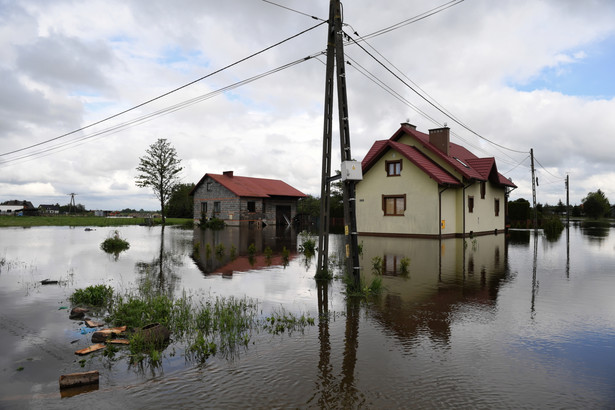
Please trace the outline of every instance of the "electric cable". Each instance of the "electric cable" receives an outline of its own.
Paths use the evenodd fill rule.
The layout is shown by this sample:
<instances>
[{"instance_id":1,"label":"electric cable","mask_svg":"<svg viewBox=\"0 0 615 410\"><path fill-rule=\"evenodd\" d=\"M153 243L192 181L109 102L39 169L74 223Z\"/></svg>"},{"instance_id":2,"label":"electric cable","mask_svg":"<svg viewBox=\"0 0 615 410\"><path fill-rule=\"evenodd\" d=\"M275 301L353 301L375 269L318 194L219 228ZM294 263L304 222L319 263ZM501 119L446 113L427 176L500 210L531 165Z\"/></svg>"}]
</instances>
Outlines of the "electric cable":
<instances>
[{"instance_id":1,"label":"electric cable","mask_svg":"<svg viewBox=\"0 0 615 410\"><path fill-rule=\"evenodd\" d=\"M29 158L33 159L46 156L53 152L60 152L77 145L86 141L103 135L112 134L131 127L145 123L161 116L166 115L222 94L226 92L284 70L314 58L320 54L314 54L283 65L276 68L221 88L200 96L192 98L162 109L141 116L126 122L118 124L72 140L60 142L56 145L42 149L38 151L26 153L20 156L6 160L0 162L0 167L10 163Z\"/></svg>"},{"instance_id":2,"label":"electric cable","mask_svg":"<svg viewBox=\"0 0 615 410\"><path fill-rule=\"evenodd\" d=\"M199 78L148 100L130 108L80 128L53 138L18 149L0 154L0 157L19 152L49 143L50 142L66 137L127 113L136 109L144 106L169 95L183 89L232 67L267 51L306 33L324 24L326 22L321 22L313 26L287 38L247 56Z\"/></svg>"}]
</instances>

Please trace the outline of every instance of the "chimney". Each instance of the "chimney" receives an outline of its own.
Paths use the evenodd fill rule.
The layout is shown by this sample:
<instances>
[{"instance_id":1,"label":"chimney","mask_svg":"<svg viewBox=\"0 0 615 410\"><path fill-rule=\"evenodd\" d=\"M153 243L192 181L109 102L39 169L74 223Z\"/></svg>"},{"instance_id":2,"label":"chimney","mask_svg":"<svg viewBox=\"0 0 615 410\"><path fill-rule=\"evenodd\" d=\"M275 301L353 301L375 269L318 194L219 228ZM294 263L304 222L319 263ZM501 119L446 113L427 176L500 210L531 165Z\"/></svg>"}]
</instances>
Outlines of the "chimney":
<instances>
[{"instance_id":1,"label":"chimney","mask_svg":"<svg viewBox=\"0 0 615 410\"><path fill-rule=\"evenodd\" d=\"M229 177L233 177L233 171L225 171L224 170L223 175Z\"/></svg>"},{"instance_id":2,"label":"chimney","mask_svg":"<svg viewBox=\"0 0 615 410\"><path fill-rule=\"evenodd\" d=\"M429 142L446 155L449 155L450 130L451 129L446 126L442 128L432 129L429 130Z\"/></svg>"},{"instance_id":3,"label":"chimney","mask_svg":"<svg viewBox=\"0 0 615 410\"><path fill-rule=\"evenodd\" d=\"M406 126L411 128L415 130L416 130L416 125L414 125L408 122L410 121L408 119L406 122L402 122L401 125L402 126Z\"/></svg>"}]
</instances>

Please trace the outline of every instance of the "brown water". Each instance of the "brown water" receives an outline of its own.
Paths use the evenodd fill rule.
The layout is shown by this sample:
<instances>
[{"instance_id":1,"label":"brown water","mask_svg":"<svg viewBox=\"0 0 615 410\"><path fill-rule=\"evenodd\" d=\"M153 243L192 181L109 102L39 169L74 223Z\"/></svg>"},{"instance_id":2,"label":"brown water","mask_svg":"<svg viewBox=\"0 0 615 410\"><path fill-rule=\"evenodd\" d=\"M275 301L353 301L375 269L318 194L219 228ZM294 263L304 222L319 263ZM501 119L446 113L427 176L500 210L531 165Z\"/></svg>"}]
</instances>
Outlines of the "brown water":
<instances>
[{"instance_id":1,"label":"brown water","mask_svg":"<svg viewBox=\"0 0 615 410\"><path fill-rule=\"evenodd\" d=\"M266 229L262 231L231 228L219 232L122 226L119 231L132 245L116 259L98 249L110 230L56 227L0 228L0 408L330 408L615 408L615 228L582 229L574 225L554 242L528 231L466 240L433 240L364 238L362 261L364 280L371 282L371 260L378 255L385 263L383 295L361 302L346 302L339 279L319 288L313 279L315 261L296 252L302 239L293 231ZM136 290L145 279L154 280L161 291L177 297L185 291L200 298L235 295L257 299L263 314L282 307L288 312L322 318L303 332L282 335L256 334L248 348L231 357L213 356L202 366L185 359L181 347L172 344L165 350L161 366L131 366L124 360L110 360L96 352L88 357L83 369L73 351L88 345L90 336L81 334L81 322L68 320L67 299L75 289L103 283L121 291ZM57 384L60 374L99 369L102 378L97 390L62 398ZM333 260L339 256L342 238L333 234L330 243ZM269 267L261 253L267 246L275 252ZM409 275L401 273L401 258L410 258ZM282 246L291 250L289 264L283 267ZM250 262L248 246L254 242L257 256ZM217 259L214 248L225 245L225 256ZM59 280L58 285L40 285L45 278ZM232 262L228 255L233 246L238 257ZM192 258L194 242L199 249L198 257Z\"/></svg>"}]
</instances>

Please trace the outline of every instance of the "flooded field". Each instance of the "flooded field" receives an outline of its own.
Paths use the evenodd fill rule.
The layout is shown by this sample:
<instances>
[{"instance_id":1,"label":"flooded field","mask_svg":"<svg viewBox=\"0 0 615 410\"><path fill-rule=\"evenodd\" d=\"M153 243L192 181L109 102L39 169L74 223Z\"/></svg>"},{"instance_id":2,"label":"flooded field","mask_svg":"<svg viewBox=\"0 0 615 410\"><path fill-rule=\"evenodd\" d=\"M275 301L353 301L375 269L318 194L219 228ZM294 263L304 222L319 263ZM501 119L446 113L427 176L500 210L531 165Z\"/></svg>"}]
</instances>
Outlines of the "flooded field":
<instances>
[{"instance_id":1,"label":"flooded field","mask_svg":"<svg viewBox=\"0 0 615 410\"><path fill-rule=\"evenodd\" d=\"M531 231L512 231L510 237L502 235L465 239L435 240L362 238L362 274L367 284L374 277L373 262L381 260L383 293L366 299L347 301L341 279L318 286L313 279L316 261L297 252L304 238L291 230L227 228L218 232L172 228L128 226L118 228L131 247L115 256L99 250L101 242L111 234L107 227L88 231L78 227L0 228L0 409L168 408L615 408L615 227L584 229L576 224L554 241ZM258 302L257 315L263 317L277 310L314 318L314 323L291 333L252 332L249 345L228 354L214 354L203 363L188 359L182 344L171 339L159 362L130 363L125 353L110 358L98 352L82 357L73 353L91 344L82 321L68 319L69 298L75 289L104 283L118 292L139 292L146 283L173 299L188 295L201 302L219 297L245 297ZM90 370L100 371L99 386L71 396L61 394L58 384L59 375ZM333 234L330 241L331 261L339 259L342 237ZM59 282L42 286L44 278Z\"/></svg>"}]
</instances>

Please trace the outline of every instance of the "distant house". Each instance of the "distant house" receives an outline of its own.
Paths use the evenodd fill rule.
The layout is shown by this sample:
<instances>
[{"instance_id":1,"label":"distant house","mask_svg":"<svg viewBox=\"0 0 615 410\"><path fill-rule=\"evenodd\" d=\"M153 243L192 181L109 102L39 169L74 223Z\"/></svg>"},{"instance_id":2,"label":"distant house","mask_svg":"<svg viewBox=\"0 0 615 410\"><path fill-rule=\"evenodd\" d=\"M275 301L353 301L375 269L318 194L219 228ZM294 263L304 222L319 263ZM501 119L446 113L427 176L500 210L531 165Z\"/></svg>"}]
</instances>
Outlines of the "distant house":
<instances>
[{"instance_id":1,"label":"distant house","mask_svg":"<svg viewBox=\"0 0 615 410\"><path fill-rule=\"evenodd\" d=\"M418 131L414 125L404 123L390 139L375 142L362 161L363 179L356 186L356 204L357 228L360 235L437 238L450 237L463 237L471 235L496 234L506 228L506 214L508 193L511 189L516 188L515 184L498 172L494 158L479 158L462 146L450 142L449 127L429 130L429 135Z\"/></svg>"},{"instance_id":2,"label":"distant house","mask_svg":"<svg viewBox=\"0 0 615 410\"><path fill-rule=\"evenodd\" d=\"M193 197L194 221L215 218L222 219L228 225L253 224L261 225L282 224L290 224L296 213L298 199L306 195L281 180L235 176L231 170L221 174L205 174L189 194Z\"/></svg>"},{"instance_id":3,"label":"distant house","mask_svg":"<svg viewBox=\"0 0 615 410\"><path fill-rule=\"evenodd\" d=\"M0 214L7 215L16 215L20 214L22 215L26 214L30 215L35 213L36 209L30 201L11 200L3 202L0 206Z\"/></svg>"},{"instance_id":4,"label":"distant house","mask_svg":"<svg viewBox=\"0 0 615 410\"><path fill-rule=\"evenodd\" d=\"M41 204L39 207L40 212L47 214L59 214L60 212L60 206L58 205L52 205Z\"/></svg>"}]
</instances>

